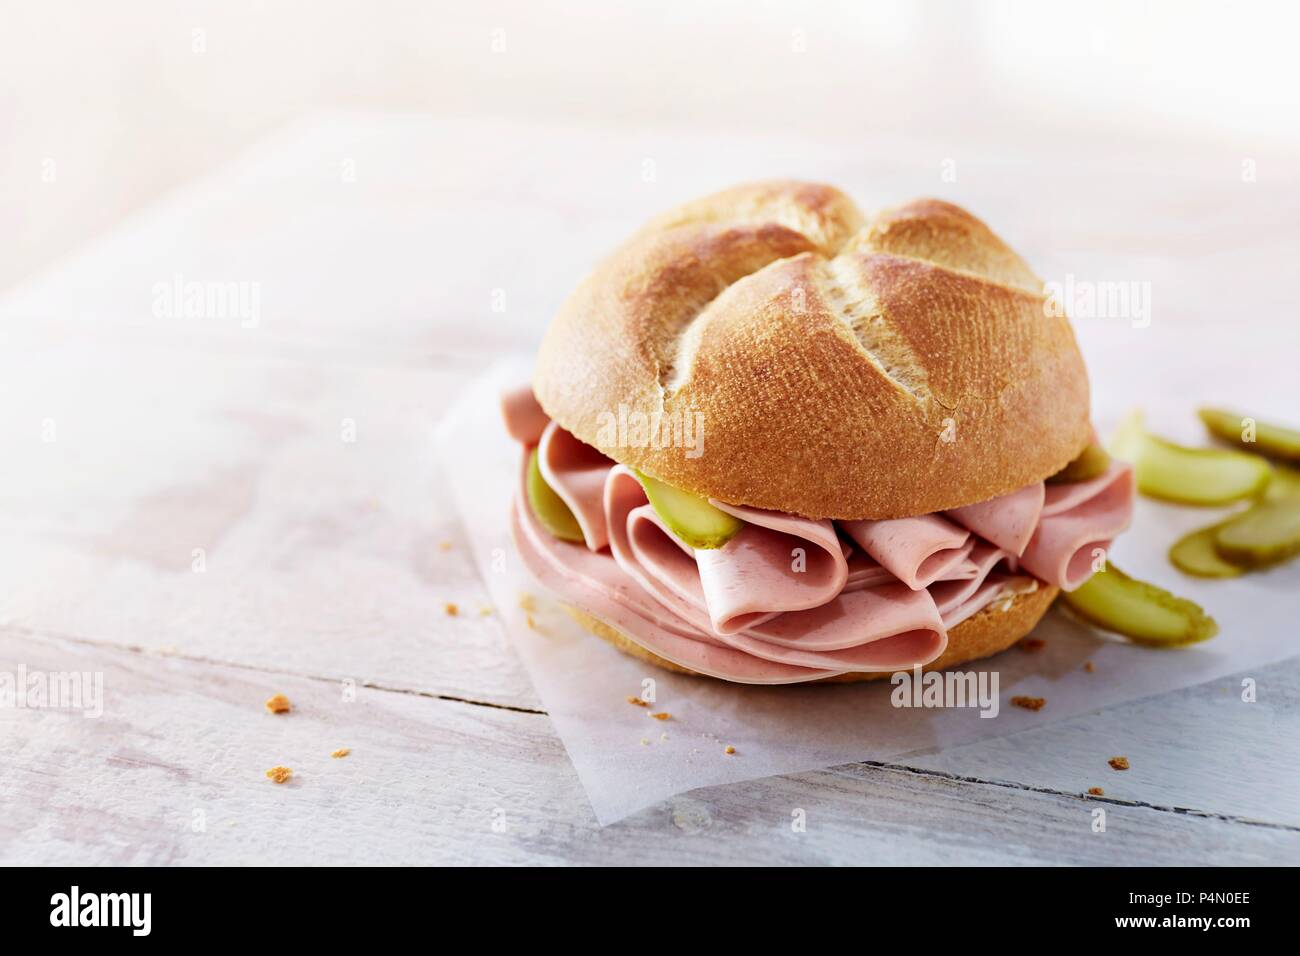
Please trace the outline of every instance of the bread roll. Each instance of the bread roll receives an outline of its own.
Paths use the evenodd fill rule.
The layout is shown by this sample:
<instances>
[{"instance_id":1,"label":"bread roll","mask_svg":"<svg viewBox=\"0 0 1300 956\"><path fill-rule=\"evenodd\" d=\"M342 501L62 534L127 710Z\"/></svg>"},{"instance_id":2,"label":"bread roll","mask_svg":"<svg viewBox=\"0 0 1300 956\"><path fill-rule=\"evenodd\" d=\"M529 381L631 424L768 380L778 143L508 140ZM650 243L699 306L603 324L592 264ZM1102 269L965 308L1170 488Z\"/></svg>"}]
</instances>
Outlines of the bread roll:
<instances>
[{"instance_id":1,"label":"bread roll","mask_svg":"<svg viewBox=\"0 0 1300 956\"><path fill-rule=\"evenodd\" d=\"M843 193L827 185L781 181L741 186L680 207L652 221L594 270L568 299L544 336L532 385L542 407L562 428L616 460L699 496L816 518L873 519L919 515L994 498L1051 475L1079 454L1090 438L1088 385L1084 365L1067 319L1044 307L1043 284L1016 253L973 215L949 203L925 198L866 218ZM609 426L621 412L703 424L703 447L616 434Z\"/></svg>"}]
</instances>

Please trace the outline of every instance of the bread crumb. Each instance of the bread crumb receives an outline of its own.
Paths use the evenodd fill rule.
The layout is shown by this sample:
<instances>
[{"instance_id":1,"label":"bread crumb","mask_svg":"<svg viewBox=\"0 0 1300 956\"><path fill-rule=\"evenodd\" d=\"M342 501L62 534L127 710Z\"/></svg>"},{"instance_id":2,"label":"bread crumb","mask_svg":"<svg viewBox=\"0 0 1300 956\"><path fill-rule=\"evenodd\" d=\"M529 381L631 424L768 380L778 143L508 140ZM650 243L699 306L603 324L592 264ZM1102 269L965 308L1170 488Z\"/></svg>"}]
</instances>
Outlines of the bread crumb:
<instances>
[{"instance_id":1,"label":"bread crumb","mask_svg":"<svg viewBox=\"0 0 1300 956\"><path fill-rule=\"evenodd\" d=\"M734 746L728 745L724 748L724 753L728 755L734 755L736 752Z\"/></svg>"},{"instance_id":2,"label":"bread crumb","mask_svg":"<svg viewBox=\"0 0 1300 956\"><path fill-rule=\"evenodd\" d=\"M292 775L292 769L282 766L276 766L266 771L266 776L277 784L283 784L289 780Z\"/></svg>"},{"instance_id":3,"label":"bread crumb","mask_svg":"<svg viewBox=\"0 0 1300 956\"><path fill-rule=\"evenodd\" d=\"M488 606L484 606L479 609L479 616L489 616L493 614L493 609Z\"/></svg>"},{"instance_id":4,"label":"bread crumb","mask_svg":"<svg viewBox=\"0 0 1300 956\"><path fill-rule=\"evenodd\" d=\"M1015 696L1011 698L1011 702L1014 706L1033 711L1041 710L1046 703L1046 699L1041 697L1023 696Z\"/></svg>"},{"instance_id":5,"label":"bread crumb","mask_svg":"<svg viewBox=\"0 0 1300 956\"><path fill-rule=\"evenodd\" d=\"M650 742L648 738L641 738L640 744L644 746L649 746Z\"/></svg>"},{"instance_id":6,"label":"bread crumb","mask_svg":"<svg viewBox=\"0 0 1300 956\"><path fill-rule=\"evenodd\" d=\"M1117 756L1109 759L1108 763L1111 768L1117 770L1126 770L1130 769L1130 764L1127 757L1123 756Z\"/></svg>"},{"instance_id":7,"label":"bread crumb","mask_svg":"<svg viewBox=\"0 0 1300 956\"><path fill-rule=\"evenodd\" d=\"M443 551L449 551L454 547L454 543L450 540L444 540L439 543L439 548Z\"/></svg>"},{"instance_id":8,"label":"bread crumb","mask_svg":"<svg viewBox=\"0 0 1300 956\"><path fill-rule=\"evenodd\" d=\"M1034 652L1042 650L1046 645L1046 641L1040 638L1025 638L1019 642L1019 647L1023 650L1029 652Z\"/></svg>"},{"instance_id":9,"label":"bread crumb","mask_svg":"<svg viewBox=\"0 0 1300 956\"><path fill-rule=\"evenodd\" d=\"M291 709L291 704L288 698L282 694L277 694L265 701L265 706L268 711L276 714L289 712Z\"/></svg>"},{"instance_id":10,"label":"bread crumb","mask_svg":"<svg viewBox=\"0 0 1300 956\"><path fill-rule=\"evenodd\" d=\"M671 718L669 712L659 712L657 713L652 713L648 715L657 720L661 721L665 721Z\"/></svg>"},{"instance_id":11,"label":"bread crumb","mask_svg":"<svg viewBox=\"0 0 1300 956\"><path fill-rule=\"evenodd\" d=\"M1103 788L1099 787L1090 787L1087 792L1089 795L1098 796L1104 796L1104 792Z\"/></svg>"},{"instance_id":12,"label":"bread crumb","mask_svg":"<svg viewBox=\"0 0 1300 956\"><path fill-rule=\"evenodd\" d=\"M530 615L526 614L525 617L526 626L532 630L536 630L536 624L534 618Z\"/></svg>"},{"instance_id":13,"label":"bread crumb","mask_svg":"<svg viewBox=\"0 0 1300 956\"><path fill-rule=\"evenodd\" d=\"M350 748L342 747L344 748L339 748L331 752L331 757L337 759L347 757L350 753Z\"/></svg>"},{"instance_id":14,"label":"bread crumb","mask_svg":"<svg viewBox=\"0 0 1300 956\"><path fill-rule=\"evenodd\" d=\"M444 606L445 613L449 616L456 617L459 613L459 609L457 604L452 602L447 602Z\"/></svg>"},{"instance_id":15,"label":"bread crumb","mask_svg":"<svg viewBox=\"0 0 1300 956\"><path fill-rule=\"evenodd\" d=\"M525 593L521 595L519 602L520 609L530 613L536 609L536 603L534 597L530 594Z\"/></svg>"},{"instance_id":16,"label":"bread crumb","mask_svg":"<svg viewBox=\"0 0 1300 956\"><path fill-rule=\"evenodd\" d=\"M1095 673L1095 664L1091 661L1087 661L1083 666L1084 670L1089 673Z\"/></svg>"},{"instance_id":17,"label":"bread crumb","mask_svg":"<svg viewBox=\"0 0 1300 956\"><path fill-rule=\"evenodd\" d=\"M629 695L626 698L627 703L635 706L644 707L648 707L648 702L645 701L638 697Z\"/></svg>"}]
</instances>

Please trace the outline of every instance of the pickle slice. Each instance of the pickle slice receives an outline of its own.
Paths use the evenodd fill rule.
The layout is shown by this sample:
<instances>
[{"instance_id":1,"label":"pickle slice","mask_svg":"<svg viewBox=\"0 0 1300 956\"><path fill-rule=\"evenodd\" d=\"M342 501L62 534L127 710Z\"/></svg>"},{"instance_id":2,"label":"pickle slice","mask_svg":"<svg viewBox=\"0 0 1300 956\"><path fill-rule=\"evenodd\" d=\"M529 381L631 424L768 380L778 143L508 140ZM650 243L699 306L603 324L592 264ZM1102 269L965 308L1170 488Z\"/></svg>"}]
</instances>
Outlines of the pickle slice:
<instances>
[{"instance_id":1,"label":"pickle slice","mask_svg":"<svg viewBox=\"0 0 1300 956\"><path fill-rule=\"evenodd\" d=\"M1121 634L1140 644L1161 647L1177 647L1208 640L1218 633L1218 623L1194 603L1155 586L1132 578L1111 564L1106 570L1093 575L1084 585L1072 592L1062 592L1061 596L1076 614L1098 627Z\"/></svg>"},{"instance_id":2,"label":"pickle slice","mask_svg":"<svg viewBox=\"0 0 1300 956\"><path fill-rule=\"evenodd\" d=\"M1255 452L1270 457L1300 463L1300 431L1275 424L1255 422L1255 440L1249 443L1243 439L1243 422L1246 417L1229 411L1203 408L1198 411L1199 416L1212 434L1236 445L1243 450Z\"/></svg>"},{"instance_id":3,"label":"pickle slice","mask_svg":"<svg viewBox=\"0 0 1300 956\"><path fill-rule=\"evenodd\" d=\"M1107 470L1111 460L1110 455L1100 445L1093 443L1087 446L1081 454L1067 465L1062 470L1046 479L1048 484L1059 484L1083 482L1099 476Z\"/></svg>"},{"instance_id":4,"label":"pickle slice","mask_svg":"<svg viewBox=\"0 0 1300 956\"><path fill-rule=\"evenodd\" d=\"M537 447L531 450L529 459L526 486L528 500L532 511L540 524L554 537L571 542L582 543L585 539L580 526L568 506L549 485L540 471Z\"/></svg>"},{"instance_id":5,"label":"pickle slice","mask_svg":"<svg viewBox=\"0 0 1300 956\"><path fill-rule=\"evenodd\" d=\"M636 472L655 511L678 537L690 547L698 549L716 549L722 547L744 527L744 522L710 504L706 499L675 488L647 475Z\"/></svg>"},{"instance_id":6,"label":"pickle slice","mask_svg":"<svg viewBox=\"0 0 1300 956\"><path fill-rule=\"evenodd\" d=\"M1260 503L1222 525L1216 532L1215 544L1220 555L1228 561L1250 567L1260 567L1278 563L1300 554L1300 500L1280 499Z\"/></svg>"},{"instance_id":7,"label":"pickle slice","mask_svg":"<svg viewBox=\"0 0 1300 956\"><path fill-rule=\"evenodd\" d=\"M1216 547L1216 537L1218 530L1230 523L1231 519L1194 531L1179 539L1169 550L1168 557L1176 567L1190 575L1208 578L1228 578L1240 576L1246 570L1239 565L1228 562L1220 555Z\"/></svg>"},{"instance_id":8,"label":"pickle slice","mask_svg":"<svg viewBox=\"0 0 1300 956\"><path fill-rule=\"evenodd\" d=\"M1272 468L1267 461L1256 455L1226 449L1192 449L1165 440L1145 432L1140 413L1134 413L1125 421L1112 439L1110 450L1114 456L1131 461L1135 468L1138 490L1147 496L1179 503L1198 505L1221 505L1255 496L1262 492L1272 477Z\"/></svg>"},{"instance_id":9,"label":"pickle slice","mask_svg":"<svg viewBox=\"0 0 1300 956\"><path fill-rule=\"evenodd\" d=\"M1146 436L1144 413L1139 409L1133 409L1121 422L1107 444L1107 450L1111 456L1134 463L1140 452Z\"/></svg>"},{"instance_id":10,"label":"pickle slice","mask_svg":"<svg viewBox=\"0 0 1300 956\"><path fill-rule=\"evenodd\" d=\"M1269 500L1282 500L1300 498L1300 471L1278 464L1274 469L1272 479L1265 490L1264 499Z\"/></svg>"}]
</instances>

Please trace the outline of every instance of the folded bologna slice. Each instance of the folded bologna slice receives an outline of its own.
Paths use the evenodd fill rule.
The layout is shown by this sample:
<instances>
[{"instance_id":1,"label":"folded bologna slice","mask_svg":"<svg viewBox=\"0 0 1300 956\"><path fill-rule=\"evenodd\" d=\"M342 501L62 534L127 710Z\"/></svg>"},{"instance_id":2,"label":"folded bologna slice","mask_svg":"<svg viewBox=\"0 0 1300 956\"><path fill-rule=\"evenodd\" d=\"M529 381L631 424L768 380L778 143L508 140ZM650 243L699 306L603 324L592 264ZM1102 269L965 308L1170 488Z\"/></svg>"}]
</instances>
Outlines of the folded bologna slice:
<instances>
[{"instance_id":1,"label":"folded bologna slice","mask_svg":"<svg viewBox=\"0 0 1300 956\"><path fill-rule=\"evenodd\" d=\"M1135 491L1134 472L1130 464L1115 459L1101 476L1084 482L1048 486L1040 520L1021 558L1024 569L1039 578L1066 591L1076 590L1104 563L1114 537L1128 528L1131 520Z\"/></svg>"},{"instance_id":2,"label":"folded bologna slice","mask_svg":"<svg viewBox=\"0 0 1300 956\"><path fill-rule=\"evenodd\" d=\"M745 522L745 527L722 548L694 552L714 629L721 633L744 628L747 617L815 608L827 603L842 591L849 575L845 549L830 521L820 521L751 508L740 508L713 501L714 506Z\"/></svg>"},{"instance_id":3,"label":"folded bologna slice","mask_svg":"<svg viewBox=\"0 0 1300 956\"><path fill-rule=\"evenodd\" d=\"M972 546L969 532L939 515L931 514L918 517L875 521L848 521L839 523L845 532L882 566L914 590L924 588L933 582L949 575L959 568L970 553Z\"/></svg>"},{"instance_id":4,"label":"folded bologna slice","mask_svg":"<svg viewBox=\"0 0 1300 956\"><path fill-rule=\"evenodd\" d=\"M948 516L967 529L1006 552L1018 557L1023 554L1036 528L1044 506L1045 484L1037 482L1018 491L983 502L950 510Z\"/></svg>"},{"instance_id":5,"label":"folded bologna slice","mask_svg":"<svg viewBox=\"0 0 1300 956\"><path fill-rule=\"evenodd\" d=\"M767 522L771 527L748 526L725 547L712 552L687 548L650 508L639 482L629 470L618 465L610 473L605 493L612 556L629 577L690 627L728 645L768 660L842 670L872 670L890 666L902 655L914 663L929 660L942 651L944 640L940 618L927 592L902 599L898 592L905 591L893 578L872 588L841 594L848 573L842 546L832 528L803 519L738 510L737 517ZM823 549L820 557L811 553L807 571L791 571L791 546L800 550ZM772 547L735 543L749 532ZM895 639L888 648L865 648L884 639ZM720 616L714 609L720 605L735 613ZM813 570L815 560L825 565L820 572Z\"/></svg>"},{"instance_id":6,"label":"folded bologna slice","mask_svg":"<svg viewBox=\"0 0 1300 956\"><path fill-rule=\"evenodd\" d=\"M637 608L637 602L629 597L637 588L619 567L582 547L551 538L534 522L525 505L516 500L511 512L512 534L520 554L529 571L544 587L658 656L697 673L741 683L774 684L801 682L832 676L836 672L775 663L666 626L649 607Z\"/></svg>"},{"instance_id":7,"label":"folded bologna slice","mask_svg":"<svg viewBox=\"0 0 1300 956\"><path fill-rule=\"evenodd\" d=\"M769 626L720 635L710 631L708 618L695 606L687 574L671 589L662 584L669 573L647 574L643 560L670 563L674 551L685 556L684 549L668 540L663 552L633 551L627 535L615 529L610 540L617 561L548 535L519 499L512 515L512 529L529 571L563 599L596 618L610 624L652 653L694 670L735 681L751 683L784 683L815 679L849 671L895 670L931 660L944 650L946 639L938 612L925 592L914 592L897 583L848 594L809 610L780 615ZM612 502L610 528L621 527L611 519L615 509L631 514L644 505L627 509L641 486L626 469L612 469L606 497Z\"/></svg>"},{"instance_id":8,"label":"folded bologna slice","mask_svg":"<svg viewBox=\"0 0 1300 956\"><path fill-rule=\"evenodd\" d=\"M1039 582L1028 574L1013 574L1014 554L942 517L835 523L711 501L743 523L743 529L718 549L692 549L652 507L639 477L548 423L539 436L544 475L581 523L585 547L551 538L523 503L515 525L534 574L547 575L558 595L596 619L603 620L652 653L681 664L705 653L681 642L692 641L707 645L710 673L745 682L784 682L906 668L932 661L945 651L949 631L983 610L1036 590ZM1079 550L1126 518L1132 490L1119 467L1093 481L1050 488L1045 500L1042 483L953 516L1017 548L1029 513L1038 512L1031 532L1044 523L1049 534L1026 552L1052 563L1051 549ZM721 648L749 658L742 667ZM1072 556L1065 557L1061 576L1069 578Z\"/></svg>"},{"instance_id":9,"label":"folded bologna slice","mask_svg":"<svg viewBox=\"0 0 1300 956\"><path fill-rule=\"evenodd\" d=\"M514 440L527 447L537 445L550 419L537 401L530 385L524 385L509 389L501 395L501 408L507 431Z\"/></svg>"},{"instance_id":10,"label":"folded bologna slice","mask_svg":"<svg viewBox=\"0 0 1300 956\"><path fill-rule=\"evenodd\" d=\"M603 505L603 495L606 478L614 463L593 448L578 440L552 422L542 432L538 448L539 468L548 485L555 491L570 509L583 533L586 545L593 552L607 547L608 538Z\"/></svg>"}]
</instances>

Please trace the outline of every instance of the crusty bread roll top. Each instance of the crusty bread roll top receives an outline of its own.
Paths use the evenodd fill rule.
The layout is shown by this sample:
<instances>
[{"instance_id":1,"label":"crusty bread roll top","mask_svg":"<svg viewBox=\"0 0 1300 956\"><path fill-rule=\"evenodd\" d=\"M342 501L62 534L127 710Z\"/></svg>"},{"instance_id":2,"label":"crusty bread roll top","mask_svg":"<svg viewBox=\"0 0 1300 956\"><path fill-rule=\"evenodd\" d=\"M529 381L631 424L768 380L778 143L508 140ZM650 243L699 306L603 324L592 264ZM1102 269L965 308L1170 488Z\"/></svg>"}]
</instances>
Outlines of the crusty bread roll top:
<instances>
[{"instance_id":1,"label":"crusty bread roll top","mask_svg":"<svg viewBox=\"0 0 1300 956\"><path fill-rule=\"evenodd\" d=\"M1090 438L1087 374L1067 319L1044 307L1043 284L1020 258L975 216L942 200L918 200L867 219L839 190L820 184L780 181L741 186L682 206L650 222L592 272L568 299L544 336L533 385L543 409L566 430L610 457L685 490L722 501L819 518L851 519L909 517L990 499L1051 475L1078 455ZM636 427L638 414L660 427L653 437Z\"/></svg>"}]
</instances>

